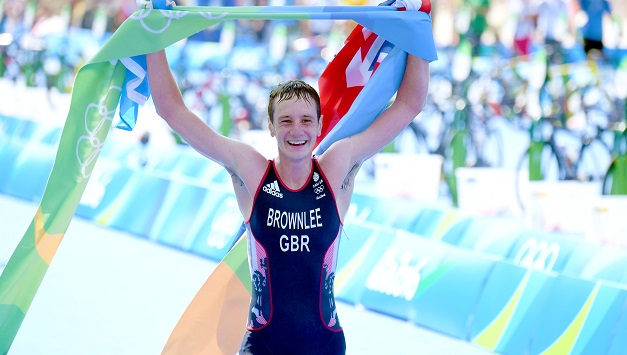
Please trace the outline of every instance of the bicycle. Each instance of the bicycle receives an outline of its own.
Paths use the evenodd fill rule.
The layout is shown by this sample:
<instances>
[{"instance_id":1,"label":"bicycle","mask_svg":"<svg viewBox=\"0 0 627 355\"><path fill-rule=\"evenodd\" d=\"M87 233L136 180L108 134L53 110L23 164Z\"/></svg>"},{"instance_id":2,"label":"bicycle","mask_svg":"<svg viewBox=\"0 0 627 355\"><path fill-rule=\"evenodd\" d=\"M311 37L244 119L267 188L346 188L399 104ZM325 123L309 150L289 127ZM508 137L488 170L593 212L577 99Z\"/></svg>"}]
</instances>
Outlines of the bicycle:
<instances>
[{"instance_id":1,"label":"bicycle","mask_svg":"<svg viewBox=\"0 0 627 355\"><path fill-rule=\"evenodd\" d=\"M467 41L462 41L458 47L449 52L445 51L439 55L441 61L432 74L430 93L423 111L395 141L394 149L398 151L404 150L412 153L441 155L443 159L442 174L453 203L457 206L457 183L455 173L456 169L462 167L499 167L503 165L503 140L499 133L492 125L492 118L496 116L494 102L500 102L505 93L505 88L494 68L493 57L471 58L471 49Z\"/></svg>"},{"instance_id":2,"label":"bicycle","mask_svg":"<svg viewBox=\"0 0 627 355\"><path fill-rule=\"evenodd\" d=\"M602 186L602 195L627 195L627 100L624 101L624 120L613 125L611 128L615 133L615 137L612 152L613 158L604 176Z\"/></svg>"},{"instance_id":3,"label":"bicycle","mask_svg":"<svg viewBox=\"0 0 627 355\"><path fill-rule=\"evenodd\" d=\"M564 81L569 88L549 88L549 79L547 78L539 96L543 110L542 116L532 122L529 129L530 135L530 145L517 164L516 191L520 206L524 211L525 205L522 189L522 173L526 171L529 181L567 181L602 182L612 159L611 154L612 149L607 137L608 128L615 111L614 100L601 90L596 81L589 81L584 85L574 85L571 75L567 74ZM568 127L568 120L578 116L586 122L585 127L577 131Z\"/></svg>"}]
</instances>

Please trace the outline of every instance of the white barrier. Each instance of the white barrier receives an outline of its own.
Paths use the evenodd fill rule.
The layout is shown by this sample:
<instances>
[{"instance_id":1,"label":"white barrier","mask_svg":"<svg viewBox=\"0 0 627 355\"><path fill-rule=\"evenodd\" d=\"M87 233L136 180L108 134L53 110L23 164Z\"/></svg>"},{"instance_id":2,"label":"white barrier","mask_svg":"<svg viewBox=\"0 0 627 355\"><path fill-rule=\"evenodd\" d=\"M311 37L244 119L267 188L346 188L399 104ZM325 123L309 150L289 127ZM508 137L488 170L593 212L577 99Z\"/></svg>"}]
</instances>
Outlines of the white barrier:
<instances>
[{"instance_id":1,"label":"white barrier","mask_svg":"<svg viewBox=\"0 0 627 355\"><path fill-rule=\"evenodd\" d=\"M609 245L618 246L627 248L627 196L601 196L593 201L591 214L585 235L587 240Z\"/></svg>"},{"instance_id":2,"label":"white barrier","mask_svg":"<svg viewBox=\"0 0 627 355\"><path fill-rule=\"evenodd\" d=\"M561 181L533 181L528 183L527 201L525 205L525 221L527 228L574 233L584 233L589 225L593 210L593 206L600 196L601 187L599 183L595 182Z\"/></svg>"},{"instance_id":3,"label":"white barrier","mask_svg":"<svg viewBox=\"0 0 627 355\"><path fill-rule=\"evenodd\" d=\"M375 187L377 195L388 197L398 197L427 202L436 202L439 197L439 188L441 180L441 173L443 160L441 156L437 155L415 154L380 153L374 156L375 174Z\"/></svg>"},{"instance_id":4,"label":"white barrier","mask_svg":"<svg viewBox=\"0 0 627 355\"><path fill-rule=\"evenodd\" d=\"M514 216L518 217L522 216L522 211L517 199L515 177L516 172L514 169L500 168L458 168L456 171L458 202L458 207L462 213L475 216Z\"/></svg>"}]
</instances>

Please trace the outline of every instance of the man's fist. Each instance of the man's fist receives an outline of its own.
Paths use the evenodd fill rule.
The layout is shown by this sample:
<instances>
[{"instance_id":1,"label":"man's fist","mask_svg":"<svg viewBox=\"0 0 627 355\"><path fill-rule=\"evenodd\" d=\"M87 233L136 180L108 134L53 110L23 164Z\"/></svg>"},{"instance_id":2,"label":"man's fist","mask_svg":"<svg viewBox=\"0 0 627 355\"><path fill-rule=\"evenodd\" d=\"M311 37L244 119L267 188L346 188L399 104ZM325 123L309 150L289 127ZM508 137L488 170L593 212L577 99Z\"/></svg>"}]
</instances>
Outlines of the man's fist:
<instances>
[{"instance_id":1,"label":"man's fist","mask_svg":"<svg viewBox=\"0 0 627 355\"><path fill-rule=\"evenodd\" d=\"M407 11L420 11L428 13L432 12L431 11L431 4L430 0L423 0L425 1L417 0L397 0L396 5L399 9L403 9Z\"/></svg>"}]
</instances>

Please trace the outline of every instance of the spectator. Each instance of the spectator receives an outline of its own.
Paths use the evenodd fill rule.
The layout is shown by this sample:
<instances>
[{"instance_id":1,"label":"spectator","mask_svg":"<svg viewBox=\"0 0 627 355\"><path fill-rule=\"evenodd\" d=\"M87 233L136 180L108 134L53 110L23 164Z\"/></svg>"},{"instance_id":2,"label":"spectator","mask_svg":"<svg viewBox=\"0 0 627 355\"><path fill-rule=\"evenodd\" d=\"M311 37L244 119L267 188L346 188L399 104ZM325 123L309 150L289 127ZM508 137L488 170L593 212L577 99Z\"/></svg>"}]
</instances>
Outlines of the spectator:
<instances>
[{"instance_id":1,"label":"spectator","mask_svg":"<svg viewBox=\"0 0 627 355\"><path fill-rule=\"evenodd\" d=\"M471 17L468 32L467 34L473 49L473 56L477 56L481 43L481 37L488 27L487 14L490 8L490 0L468 0L471 10Z\"/></svg>"},{"instance_id":2,"label":"spectator","mask_svg":"<svg viewBox=\"0 0 627 355\"><path fill-rule=\"evenodd\" d=\"M514 37L514 45L513 47L515 55L520 56L528 55L530 52L536 27L538 15L537 0L518 0L513 8L513 12L518 14L518 23L517 21Z\"/></svg>"},{"instance_id":3,"label":"spectator","mask_svg":"<svg viewBox=\"0 0 627 355\"><path fill-rule=\"evenodd\" d=\"M538 7L538 20L537 25L538 33L543 42L551 63L563 63L563 50L562 43L568 31L569 23L569 8L566 0L540 0Z\"/></svg>"},{"instance_id":4,"label":"spectator","mask_svg":"<svg viewBox=\"0 0 627 355\"><path fill-rule=\"evenodd\" d=\"M582 35L585 54L590 58L598 58L603 57L603 18L605 14L611 15L611 6L608 0L579 0L579 4L587 16L587 21L582 28Z\"/></svg>"}]
</instances>

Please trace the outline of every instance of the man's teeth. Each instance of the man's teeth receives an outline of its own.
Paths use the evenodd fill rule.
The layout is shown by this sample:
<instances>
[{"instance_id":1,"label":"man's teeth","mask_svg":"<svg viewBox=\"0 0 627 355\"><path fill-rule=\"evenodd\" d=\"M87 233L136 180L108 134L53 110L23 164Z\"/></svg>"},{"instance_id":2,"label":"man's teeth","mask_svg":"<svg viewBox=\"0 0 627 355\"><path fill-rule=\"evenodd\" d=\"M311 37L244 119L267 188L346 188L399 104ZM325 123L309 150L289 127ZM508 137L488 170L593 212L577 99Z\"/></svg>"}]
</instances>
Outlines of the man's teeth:
<instances>
[{"instance_id":1,"label":"man's teeth","mask_svg":"<svg viewBox=\"0 0 627 355\"><path fill-rule=\"evenodd\" d=\"M300 141L289 141L288 140L289 144L294 145L303 145L307 142L303 140Z\"/></svg>"}]
</instances>

